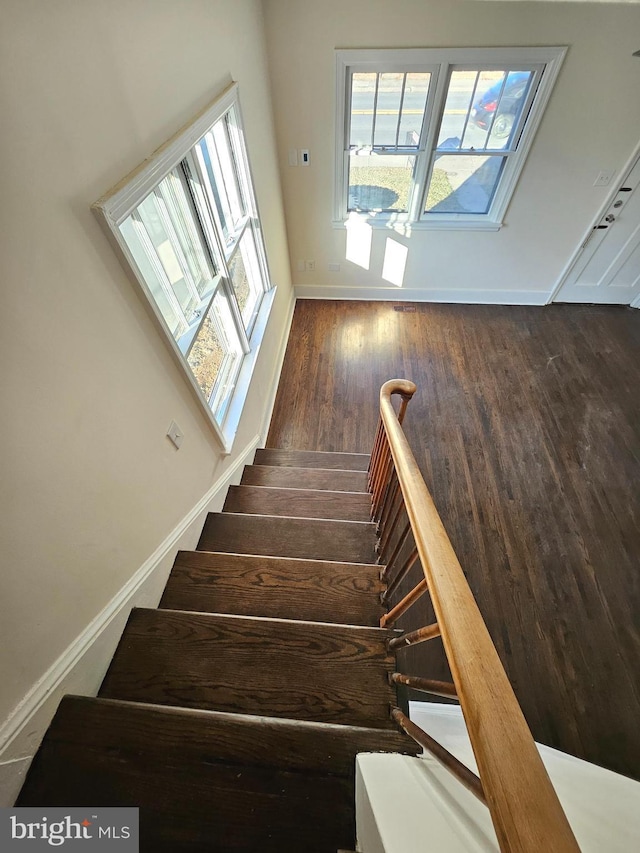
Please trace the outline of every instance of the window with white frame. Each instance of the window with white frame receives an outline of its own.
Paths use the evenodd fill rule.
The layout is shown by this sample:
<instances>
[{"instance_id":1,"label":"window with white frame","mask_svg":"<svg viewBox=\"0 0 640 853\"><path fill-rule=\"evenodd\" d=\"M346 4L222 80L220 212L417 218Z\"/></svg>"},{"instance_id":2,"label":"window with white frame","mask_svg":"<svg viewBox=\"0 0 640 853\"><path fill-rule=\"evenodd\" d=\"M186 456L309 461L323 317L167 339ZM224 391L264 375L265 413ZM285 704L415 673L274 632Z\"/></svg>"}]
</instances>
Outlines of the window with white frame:
<instances>
[{"instance_id":1,"label":"window with white frame","mask_svg":"<svg viewBox=\"0 0 640 853\"><path fill-rule=\"evenodd\" d=\"M251 181L237 92L235 84L225 95L113 191L94 205L158 318L197 395L203 403L226 450L230 447L241 407L232 405L241 385L246 393L252 356L264 327L265 295L270 288L259 218Z\"/></svg>"},{"instance_id":2,"label":"window with white frame","mask_svg":"<svg viewBox=\"0 0 640 853\"><path fill-rule=\"evenodd\" d=\"M406 222L417 228L499 228L565 53L566 48L342 50L336 52L337 70L336 172L334 223L339 224L358 214L373 223Z\"/></svg>"}]
</instances>

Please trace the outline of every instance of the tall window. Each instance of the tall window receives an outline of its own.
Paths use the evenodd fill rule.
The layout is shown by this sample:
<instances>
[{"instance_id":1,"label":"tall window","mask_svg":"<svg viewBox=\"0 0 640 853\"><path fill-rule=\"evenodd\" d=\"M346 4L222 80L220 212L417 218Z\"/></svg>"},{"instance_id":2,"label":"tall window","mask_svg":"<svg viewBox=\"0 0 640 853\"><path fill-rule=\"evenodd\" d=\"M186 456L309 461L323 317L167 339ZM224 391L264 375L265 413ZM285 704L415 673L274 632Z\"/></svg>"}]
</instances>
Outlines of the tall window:
<instances>
[{"instance_id":1,"label":"tall window","mask_svg":"<svg viewBox=\"0 0 640 853\"><path fill-rule=\"evenodd\" d=\"M565 49L355 50L337 52L336 222L344 221L350 214L365 216L375 222L404 221L419 227L499 227L562 59Z\"/></svg>"},{"instance_id":2,"label":"tall window","mask_svg":"<svg viewBox=\"0 0 640 853\"><path fill-rule=\"evenodd\" d=\"M224 445L228 447L233 429L226 429L228 416L242 369L255 346L258 320L269 283L259 220L252 187L235 85L221 100L172 141L131 178L93 206L109 229L160 321L191 382L211 416Z\"/></svg>"}]
</instances>

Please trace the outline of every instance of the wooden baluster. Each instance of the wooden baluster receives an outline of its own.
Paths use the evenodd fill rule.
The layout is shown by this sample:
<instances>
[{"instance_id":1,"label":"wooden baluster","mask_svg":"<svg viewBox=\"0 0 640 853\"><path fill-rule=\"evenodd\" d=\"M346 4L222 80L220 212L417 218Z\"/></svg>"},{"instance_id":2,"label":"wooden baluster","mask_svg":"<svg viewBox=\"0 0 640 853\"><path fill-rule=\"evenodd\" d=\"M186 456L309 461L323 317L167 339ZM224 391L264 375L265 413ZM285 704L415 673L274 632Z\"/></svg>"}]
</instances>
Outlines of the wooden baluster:
<instances>
[{"instance_id":1,"label":"wooden baluster","mask_svg":"<svg viewBox=\"0 0 640 853\"><path fill-rule=\"evenodd\" d=\"M384 475L379 499L377 505L377 511L372 519L373 522L376 522L376 534L379 531L381 523L382 516L384 512L389 496L390 489L394 474L393 460L390 458Z\"/></svg>"},{"instance_id":2,"label":"wooden baluster","mask_svg":"<svg viewBox=\"0 0 640 853\"><path fill-rule=\"evenodd\" d=\"M393 462L389 445L385 438L383 449L381 453L375 480L373 487L373 507L372 518L377 519L382 497L382 493L387 482L387 478Z\"/></svg>"},{"instance_id":3,"label":"wooden baluster","mask_svg":"<svg viewBox=\"0 0 640 853\"><path fill-rule=\"evenodd\" d=\"M392 719L411 737L446 767L469 790L483 803L487 804L481 781L479 777L471 771L446 749L415 724L398 709L393 709L391 713Z\"/></svg>"},{"instance_id":4,"label":"wooden baluster","mask_svg":"<svg viewBox=\"0 0 640 853\"><path fill-rule=\"evenodd\" d=\"M384 592L381 598L382 603L386 603L402 581L406 577L418 558L418 553L415 547L400 569L396 573ZM389 574L390 567L386 566L381 578L384 582Z\"/></svg>"},{"instance_id":5,"label":"wooden baluster","mask_svg":"<svg viewBox=\"0 0 640 853\"><path fill-rule=\"evenodd\" d=\"M374 494L382 458L386 446L388 449L388 444L383 424L380 421L376 440L376 444L374 448L374 452L370 461L370 468L368 490Z\"/></svg>"},{"instance_id":6,"label":"wooden baluster","mask_svg":"<svg viewBox=\"0 0 640 853\"><path fill-rule=\"evenodd\" d=\"M384 430L383 424L381 419L379 419L376 431L372 453L370 459L368 473L368 490L371 491L373 477L381 449Z\"/></svg>"},{"instance_id":7,"label":"wooden baluster","mask_svg":"<svg viewBox=\"0 0 640 853\"><path fill-rule=\"evenodd\" d=\"M380 552L382 553L386 551L386 547L391 536L396 527L400 514L404 506L404 501L401 495L401 498L397 506L393 519L390 524L385 524L385 528L382 532L378 547ZM397 490L400 490L399 485Z\"/></svg>"},{"instance_id":8,"label":"wooden baluster","mask_svg":"<svg viewBox=\"0 0 640 853\"><path fill-rule=\"evenodd\" d=\"M375 492L379 488L383 470L385 464L390 455L390 450L386 433L383 426L381 434L380 446L372 483L372 492Z\"/></svg>"},{"instance_id":9,"label":"wooden baluster","mask_svg":"<svg viewBox=\"0 0 640 853\"><path fill-rule=\"evenodd\" d=\"M385 557L386 550L389 543L390 539L387 540L383 548L378 547L379 559L380 562L386 562L389 566L393 566L408 537L411 532L411 524L408 522L398 539L392 553L391 557L387 560Z\"/></svg>"},{"instance_id":10,"label":"wooden baluster","mask_svg":"<svg viewBox=\"0 0 640 853\"><path fill-rule=\"evenodd\" d=\"M394 471L393 462L393 458L390 451L387 460L382 472L382 476L380 480L380 495L378 502L377 510L372 520L379 522L382 515L382 511L385 499L388 493L391 481Z\"/></svg>"},{"instance_id":11,"label":"wooden baluster","mask_svg":"<svg viewBox=\"0 0 640 853\"><path fill-rule=\"evenodd\" d=\"M428 590L426 579L422 579L395 607L381 618L380 623L380 627L390 627Z\"/></svg>"},{"instance_id":12,"label":"wooden baluster","mask_svg":"<svg viewBox=\"0 0 640 853\"><path fill-rule=\"evenodd\" d=\"M458 698L456 689L453 683L405 675L401 673L395 672L391 674L389 679L392 684L399 684L424 692L434 695L447 698Z\"/></svg>"},{"instance_id":13,"label":"wooden baluster","mask_svg":"<svg viewBox=\"0 0 640 853\"><path fill-rule=\"evenodd\" d=\"M423 642L434 638L440 635L440 629L438 623L434 623L417 630L393 639L389 641L388 646L389 650L394 650L401 647L403 648Z\"/></svg>"},{"instance_id":14,"label":"wooden baluster","mask_svg":"<svg viewBox=\"0 0 640 853\"><path fill-rule=\"evenodd\" d=\"M387 487L377 528L378 536L385 529L390 511L395 502L400 490L395 468L391 471L391 476Z\"/></svg>"}]
</instances>

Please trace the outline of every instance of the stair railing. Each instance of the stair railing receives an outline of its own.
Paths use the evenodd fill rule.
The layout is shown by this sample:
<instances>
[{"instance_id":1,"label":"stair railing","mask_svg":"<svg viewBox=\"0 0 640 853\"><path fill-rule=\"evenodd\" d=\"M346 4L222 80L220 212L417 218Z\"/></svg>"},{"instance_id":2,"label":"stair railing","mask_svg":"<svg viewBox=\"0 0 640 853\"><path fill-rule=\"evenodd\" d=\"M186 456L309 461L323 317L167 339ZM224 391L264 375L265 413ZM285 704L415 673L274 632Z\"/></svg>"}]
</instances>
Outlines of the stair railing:
<instances>
[{"instance_id":1,"label":"stair railing","mask_svg":"<svg viewBox=\"0 0 640 853\"><path fill-rule=\"evenodd\" d=\"M427 590L430 594L437 622L390 640L390 648L399 649L441 636L454 683L449 683L395 673L390 676L392 683L459 700L479 772L479 778L398 709L392 711L393 718L403 729L451 771L470 790L488 806L501 851L536 853L579 851L578 846L471 591L401 426L408 403L417 388L410 380L388 380L380 391L380 417L369 470L369 489L372 494L372 518L378 525L378 561L385 565L382 575L388 586L383 598L387 603L418 560L425 577L382 618L381 627L392 626ZM391 400L392 395L400 395L401 403L397 415Z\"/></svg>"}]
</instances>

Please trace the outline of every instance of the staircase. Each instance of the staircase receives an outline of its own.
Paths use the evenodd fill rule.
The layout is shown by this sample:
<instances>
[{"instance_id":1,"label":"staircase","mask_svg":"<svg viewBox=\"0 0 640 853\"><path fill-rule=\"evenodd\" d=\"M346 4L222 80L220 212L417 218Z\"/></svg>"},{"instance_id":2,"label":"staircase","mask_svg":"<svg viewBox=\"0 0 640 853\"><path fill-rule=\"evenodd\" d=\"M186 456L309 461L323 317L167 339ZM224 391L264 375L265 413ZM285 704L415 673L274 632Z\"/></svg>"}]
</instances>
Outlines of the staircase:
<instances>
[{"instance_id":1,"label":"staircase","mask_svg":"<svg viewBox=\"0 0 640 853\"><path fill-rule=\"evenodd\" d=\"M231 486L222 513L209 513L196 552L179 552L158 609L133 609L97 698L65 696L37 754L17 803L21 806L140 806L141 851L189 851L334 852L355 847L354 765L357 752L418 752L416 744L397 730L388 713L397 700L388 678L396 663L387 645L397 631L379 628L381 584L375 549L375 525L370 522L371 497L367 492L368 455L258 449L254 465L246 466L240 486Z\"/></svg>"}]
</instances>

